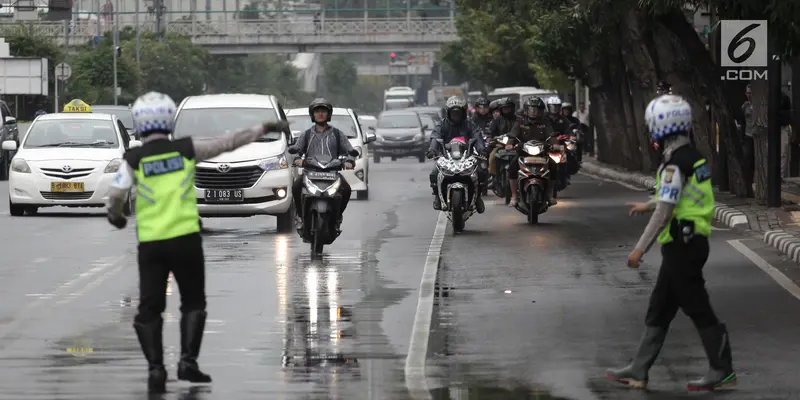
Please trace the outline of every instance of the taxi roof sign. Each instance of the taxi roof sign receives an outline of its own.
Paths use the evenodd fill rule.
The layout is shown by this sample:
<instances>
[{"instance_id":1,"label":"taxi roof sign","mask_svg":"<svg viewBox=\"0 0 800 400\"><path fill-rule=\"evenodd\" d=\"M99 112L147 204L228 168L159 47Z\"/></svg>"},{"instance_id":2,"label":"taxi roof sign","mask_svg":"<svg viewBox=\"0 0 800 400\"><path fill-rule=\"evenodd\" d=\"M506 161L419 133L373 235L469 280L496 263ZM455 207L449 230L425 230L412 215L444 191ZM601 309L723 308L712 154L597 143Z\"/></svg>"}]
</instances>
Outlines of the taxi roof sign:
<instances>
[{"instance_id":1,"label":"taxi roof sign","mask_svg":"<svg viewBox=\"0 0 800 400\"><path fill-rule=\"evenodd\" d=\"M82 100L78 99L75 99L64 105L63 113L92 113L90 105Z\"/></svg>"}]
</instances>

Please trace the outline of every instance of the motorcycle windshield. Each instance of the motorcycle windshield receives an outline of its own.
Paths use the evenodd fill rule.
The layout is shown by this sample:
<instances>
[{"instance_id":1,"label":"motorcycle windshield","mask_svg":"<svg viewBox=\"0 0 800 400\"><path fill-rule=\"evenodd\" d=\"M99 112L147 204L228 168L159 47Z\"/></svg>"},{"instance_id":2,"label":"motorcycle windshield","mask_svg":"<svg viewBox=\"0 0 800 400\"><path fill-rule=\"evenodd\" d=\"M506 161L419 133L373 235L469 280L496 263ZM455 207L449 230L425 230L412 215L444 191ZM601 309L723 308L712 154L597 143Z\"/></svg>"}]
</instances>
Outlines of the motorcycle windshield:
<instances>
[{"instance_id":1,"label":"motorcycle windshield","mask_svg":"<svg viewBox=\"0 0 800 400\"><path fill-rule=\"evenodd\" d=\"M454 141L448 144L448 149L450 153L451 158L458 160L463 159L466 155L467 145L466 143Z\"/></svg>"},{"instance_id":2,"label":"motorcycle windshield","mask_svg":"<svg viewBox=\"0 0 800 400\"><path fill-rule=\"evenodd\" d=\"M306 162L309 166L320 169L326 169L330 168L335 167L338 162L338 159L334 158L329 155L317 155L306 159Z\"/></svg>"}]
</instances>

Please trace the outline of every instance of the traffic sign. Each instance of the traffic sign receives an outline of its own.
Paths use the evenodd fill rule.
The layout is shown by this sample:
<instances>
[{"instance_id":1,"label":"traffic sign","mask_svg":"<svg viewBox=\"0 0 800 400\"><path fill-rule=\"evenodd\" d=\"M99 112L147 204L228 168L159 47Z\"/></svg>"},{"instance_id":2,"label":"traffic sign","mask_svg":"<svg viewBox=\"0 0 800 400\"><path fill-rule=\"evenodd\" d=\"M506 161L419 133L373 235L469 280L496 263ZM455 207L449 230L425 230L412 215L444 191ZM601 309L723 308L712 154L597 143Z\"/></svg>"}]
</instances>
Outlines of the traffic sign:
<instances>
[{"instance_id":1,"label":"traffic sign","mask_svg":"<svg viewBox=\"0 0 800 400\"><path fill-rule=\"evenodd\" d=\"M55 75L58 80L65 81L71 77L72 71L71 66L68 64L63 62L56 65L55 70Z\"/></svg>"}]
</instances>

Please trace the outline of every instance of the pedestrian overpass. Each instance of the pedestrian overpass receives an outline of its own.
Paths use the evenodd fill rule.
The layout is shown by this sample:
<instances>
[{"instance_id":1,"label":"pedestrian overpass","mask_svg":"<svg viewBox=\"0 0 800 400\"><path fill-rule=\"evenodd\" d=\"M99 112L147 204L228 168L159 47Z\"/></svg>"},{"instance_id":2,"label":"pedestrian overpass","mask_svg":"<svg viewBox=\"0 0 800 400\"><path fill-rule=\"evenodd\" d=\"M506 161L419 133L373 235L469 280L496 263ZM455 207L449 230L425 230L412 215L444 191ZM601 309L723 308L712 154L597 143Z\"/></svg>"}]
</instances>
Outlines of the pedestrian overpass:
<instances>
[{"instance_id":1,"label":"pedestrian overpass","mask_svg":"<svg viewBox=\"0 0 800 400\"><path fill-rule=\"evenodd\" d=\"M303 21L259 20L171 21L166 26L166 32L188 36L196 44L207 48L211 54L228 55L282 53L359 53L382 52L438 52L443 44L457 40L457 32L453 18L359 18L355 19L325 19L316 24ZM35 34L51 38L61 45L82 45L103 34L96 24L65 21L23 21L0 23L0 37L18 29L30 30ZM153 32L155 27L153 22L148 21L137 24L141 32ZM136 27L136 23L120 23L120 29L129 26Z\"/></svg>"}]
</instances>

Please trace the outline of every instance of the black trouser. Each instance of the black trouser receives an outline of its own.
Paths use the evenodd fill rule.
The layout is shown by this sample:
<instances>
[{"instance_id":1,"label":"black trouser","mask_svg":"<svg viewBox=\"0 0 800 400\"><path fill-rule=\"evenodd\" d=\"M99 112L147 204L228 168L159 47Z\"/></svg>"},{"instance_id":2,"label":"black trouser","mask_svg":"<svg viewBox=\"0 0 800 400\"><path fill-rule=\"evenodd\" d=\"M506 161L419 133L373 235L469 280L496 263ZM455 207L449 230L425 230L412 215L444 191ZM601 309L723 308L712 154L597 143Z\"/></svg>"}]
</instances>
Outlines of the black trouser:
<instances>
[{"instance_id":1,"label":"black trouser","mask_svg":"<svg viewBox=\"0 0 800 400\"><path fill-rule=\"evenodd\" d=\"M296 212L301 216L303 211L302 204L302 190L304 186L303 176L299 176L293 183L292 189L293 199ZM344 177L341 177L341 183L338 191L341 195L340 212L340 217L342 217L351 197L352 189Z\"/></svg>"},{"instance_id":2,"label":"black trouser","mask_svg":"<svg viewBox=\"0 0 800 400\"><path fill-rule=\"evenodd\" d=\"M747 182L754 182L755 153L754 141L752 137L744 136L743 141L743 154L744 160L743 165L744 171L744 175Z\"/></svg>"},{"instance_id":3,"label":"black trouser","mask_svg":"<svg viewBox=\"0 0 800 400\"><path fill-rule=\"evenodd\" d=\"M646 326L668 328L679 309L685 313L699 330L716 326L719 322L711 306L703 277L702 270L709 256L709 245L708 238L697 234L686 244L679 238L667 244L662 247L662 263L655 286L651 295L646 317Z\"/></svg>"},{"instance_id":4,"label":"black trouser","mask_svg":"<svg viewBox=\"0 0 800 400\"><path fill-rule=\"evenodd\" d=\"M201 237L199 232L171 239L151 242L143 242L138 244L138 261L140 285L140 302L135 322L146 324L161 318L166 306L167 279L171 271L179 287L181 305L180 310L182 314L192 311L204 311L206 307L204 264L204 256Z\"/></svg>"}]
</instances>

